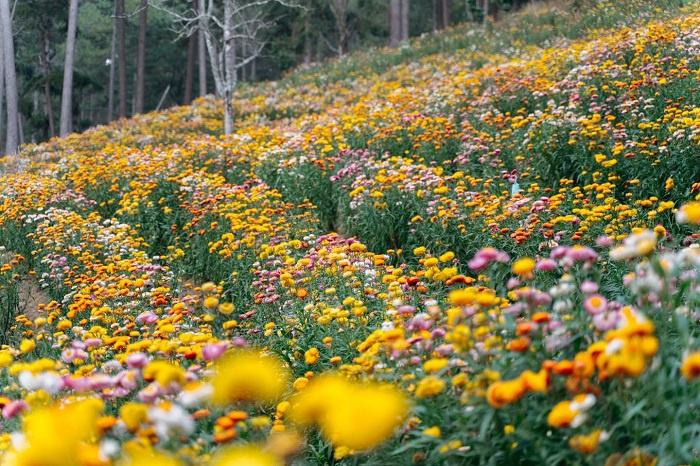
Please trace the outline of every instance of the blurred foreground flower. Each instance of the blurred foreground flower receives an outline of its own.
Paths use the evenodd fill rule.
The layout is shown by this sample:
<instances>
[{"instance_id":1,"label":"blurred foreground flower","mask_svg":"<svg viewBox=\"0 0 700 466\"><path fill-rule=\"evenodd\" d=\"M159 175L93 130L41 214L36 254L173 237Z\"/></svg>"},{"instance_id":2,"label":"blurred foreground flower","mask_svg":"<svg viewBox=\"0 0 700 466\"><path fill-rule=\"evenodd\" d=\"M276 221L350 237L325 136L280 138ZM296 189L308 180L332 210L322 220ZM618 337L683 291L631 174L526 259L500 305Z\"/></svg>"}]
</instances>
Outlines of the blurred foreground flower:
<instances>
[{"instance_id":1,"label":"blurred foreground flower","mask_svg":"<svg viewBox=\"0 0 700 466\"><path fill-rule=\"evenodd\" d=\"M292 402L291 416L293 420L303 424L316 423L321 429L323 436L337 447L344 447L358 451L373 448L388 438L402 423L408 414L409 404L407 397L394 386L375 383L354 383L338 375L325 375L311 382Z\"/></svg>"},{"instance_id":2,"label":"blurred foreground flower","mask_svg":"<svg viewBox=\"0 0 700 466\"><path fill-rule=\"evenodd\" d=\"M252 351L238 351L224 355L218 362L215 374L211 382L213 388L212 403L220 405L245 401L268 403L273 401L283 394L290 380L289 371L277 357Z\"/></svg>"}]
</instances>

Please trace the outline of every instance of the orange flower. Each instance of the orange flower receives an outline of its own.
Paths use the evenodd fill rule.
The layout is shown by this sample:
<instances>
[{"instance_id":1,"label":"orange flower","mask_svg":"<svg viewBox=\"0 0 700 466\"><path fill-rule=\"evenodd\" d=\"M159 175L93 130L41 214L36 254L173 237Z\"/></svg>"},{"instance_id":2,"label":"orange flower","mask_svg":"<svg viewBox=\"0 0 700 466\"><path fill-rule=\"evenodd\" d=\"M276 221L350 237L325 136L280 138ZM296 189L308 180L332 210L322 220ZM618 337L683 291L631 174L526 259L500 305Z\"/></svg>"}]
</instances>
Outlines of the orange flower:
<instances>
[{"instance_id":1,"label":"orange flower","mask_svg":"<svg viewBox=\"0 0 700 466\"><path fill-rule=\"evenodd\" d=\"M489 386L487 393L487 400L490 405L495 408L501 408L510 403L517 401L525 393L527 389L523 381L520 378L508 381L496 382Z\"/></svg>"},{"instance_id":2,"label":"orange flower","mask_svg":"<svg viewBox=\"0 0 700 466\"><path fill-rule=\"evenodd\" d=\"M681 374L688 380L692 380L700 375L700 352L696 351L688 354L683 360L681 367Z\"/></svg>"},{"instance_id":3,"label":"orange flower","mask_svg":"<svg viewBox=\"0 0 700 466\"><path fill-rule=\"evenodd\" d=\"M587 454L595 452L600 442L607 440L610 435L600 429L597 429L586 435L578 435L571 438L569 442L571 448L581 453Z\"/></svg>"},{"instance_id":4,"label":"orange flower","mask_svg":"<svg viewBox=\"0 0 700 466\"><path fill-rule=\"evenodd\" d=\"M522 336L515 339L508 343L506 347L510 351L518 352L522 352L526 351L529 347L531 341L528 337Z\"/></svg>"},{"instance_id":5,"label":"orange flower","mask_svg":"<svg viewBox=\"0 0 700 466\"><path fill-rule=\"evenodd\" d=\"M528 370L522 373L520 377L525 387L529 391L546 392L550 382L550 378L549 374L546 370L542 369L537 373Z\"/></svg>"}]
</instances>

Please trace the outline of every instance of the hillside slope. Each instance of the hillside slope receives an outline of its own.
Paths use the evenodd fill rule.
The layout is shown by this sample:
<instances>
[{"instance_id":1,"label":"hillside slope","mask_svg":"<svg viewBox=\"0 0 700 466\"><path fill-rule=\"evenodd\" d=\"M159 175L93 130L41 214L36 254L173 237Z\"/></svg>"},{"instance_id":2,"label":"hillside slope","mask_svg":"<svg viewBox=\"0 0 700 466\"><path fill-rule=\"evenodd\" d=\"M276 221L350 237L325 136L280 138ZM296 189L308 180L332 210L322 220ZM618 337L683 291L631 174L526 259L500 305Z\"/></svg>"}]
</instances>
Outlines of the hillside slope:
<instances>
[{"instance_id":1,"label":"hillside slope","mask_svg":"<svg viewBox=\"0 0 700 466\"><path fill-rule=\"evenodd\" d=\"M21 463L75 457L74 464L109 464L107 457L149 461L167 450L189 463L249 464L253 455L269 462L368 464L513 464L693 462L700 426L690 406L697 402L700 353L694 353L698 324L700 186L698 82L700 17L689 9L663 10L651 2L620 1L583 9L567 22L568 12L554 4L531 7L487 29L464 27L413 41L396 50L377 50L293 72L281 81L238 89L236 134L222 138L220 103L208 96L191 106L140 116L22 150L21 159L3 159L5 174L0 180L0 244L4 253L0 279L3 348L0 354L5 391L2 448ZM30 285L40 289L43 302L29 308L19 294ZM76 418L75 432L62 429L60 416ZM9 439L14 431L24 431L24 443Z\"/></svg>"}]
</instances>

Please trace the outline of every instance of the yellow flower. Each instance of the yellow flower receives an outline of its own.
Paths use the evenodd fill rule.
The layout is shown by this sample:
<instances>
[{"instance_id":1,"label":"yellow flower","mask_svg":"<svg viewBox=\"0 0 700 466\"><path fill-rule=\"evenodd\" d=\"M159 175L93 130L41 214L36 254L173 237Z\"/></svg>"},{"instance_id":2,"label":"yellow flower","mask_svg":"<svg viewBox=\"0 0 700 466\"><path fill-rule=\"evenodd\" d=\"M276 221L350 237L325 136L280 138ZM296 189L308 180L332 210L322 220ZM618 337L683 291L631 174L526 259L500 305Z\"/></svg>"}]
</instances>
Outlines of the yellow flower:
<instances>
[{"instance_id":1,"label":"yellow flower","mask_svg":"<svg viewBox=\"0 0 700 466\"><path fill-rule=\"evenodd\" d=\"M417 256L425 254L426 250L426 247L422 246L420 247L418 247L413 250L413 254Z\"/></svg>"},{"instance_id":2,"label":"yellow flower","mask_svg":"<svg viewBox=\"0 0 700 466\"><path fill-rule=\"evenodd\" d=\"M334 459L336 460L340 460L348 456L351 456L355 453L351 449L345 446L341 445L334 449Z\"/></svg>"},{"instance_id":3,"label":"yellow flower","mask_svg":"<svg viewBox=\"0 0 700 466\"><path fill-rule=\"evenodd\" d=\"M264 451L259 446L253 445L238 445L233 447L225 449L215 455L209 464L211 466L283 466L283 460L271 453Z\"/></svg>"},{"instance_id":4,"label":"yellow flower","mask_svg":"<svg viewBox=\"0 0 700 466\"><path fill-rule=\"evenodd\" d=\"M700 202L689 202L681 207L676 214L676 220L679 224L688 223L693 224L697 224L700 220Z\"/></svg>"},{"instance_id":5,"label":"yellow flower","mask_svg":"<svg viewBox=\"0 0 700 466\"><path fill-rule=\"evenodd\" d=\"M440 263L441 262L448 262L454 259L455 255L453 252L449 251L439 256Z\"/></svg>"},{"instance_id":6,"label":"yellow flower","mask_svg":"<svg viewBox=\"0 0 700 466\"><path fill-rule=\"evenodd\" d=\"M513 273L522 277L527 276L531 274L535 268L535 261L531 258L522 258L513 263L512 268Z\"/></svg>"},{"instance_id":7,"label":"yellow flower","mask_svg":"<svg viewBox=\"0 0 700 466\"><path fill-rule=\"evenodd\" d=\"M403 421L408 413L409 403L405 395L394 386L372 383L364 384L352 382L339 375L323 375L311 382L308 387L292 400L291 419L304 424L316 423L320 426L323 436L335 446L344 446L353 450L364 450L374 447L388 438Z\"/></svg>"},{"instance_id":8,"label":"yellow flower","mask_svg":"<svg viewBox=\"0 0 700 466\"><path fill-rule=\"evenodd\" d=\"M367 450L379 444L389 437L400 426L408 411L408 402L405 396L399 391L391 386L369 385L358 385L350 388L348 401L338 399L331 410L322 419L320 423L324 437L335 445L342 445L354 450Z\"/></svg>"},{"instance_id":9,"label":"yellow flower","mask_svg":"<svg viewBox=\"0 0 700 466\"><path fill-rule=\"evenodd\" d=\"M311 348L305 352L304 356L305 358L305 362L308 364L314 364L318 361L320 354L318 349L314 347L315 348Z\"/></svg>"},{"instance_id":10,"label":"yellow flower","mask_svg":"<svg viewBox=\"0 0 700 466\"><path fill-rule=\"evenodd\" d=\"M20 347L20 351L26 354L34 350L36 346L35 340L31 339L25 339L21 342Z\"/></svg>"},{"instance_id":11,"label":"yellow flower","mask_svg":"<svg viewBox=\"0 0 700 466\"><path fill-rule=\"evenodd\" d=\"M148 408L146 405L134 402L127 402L119 409L120 417L129 431L135 431L140 427L142 423L146 421Z\"/></svg>"},{"instance_id":12,"label":"yellow flower","mask_svg":"<svg viewBox=\"0 0 700 466\"><path fill-rule=\"evenodd\" d=\"M117 463L120 466L181 466L183 463L178 460L178 459L163 452L159 452L147 447L142 447L138 448L132 448L125 458Z\"/></svg>"},{"instance_id":13,"label":"yellow flower","mask_svg":"<svg viewBox=\"0 0 700 466\"><path fill-rule=\"evenodd\" d=\"M424 435L433 437L438 438L441 436L441 431L439 427L437 426L433 426L431 427L423 430L422 432Z\"/></svg>"},{"instance_id":14,"label":"yellow flower","mask_svg":"<svg viewBox=\"0 0 700 466\"><path fill-rule=\"evenodd\" d=\"M0 352L0 368L3 368L9 366L12 362L12 357L8 350L3 350L1 351Z\"/></svg>"},{"instance_id":15,"label":"yellow flower","mask_svg":"<svg viewBox=\"0 0 700 466\"><path fill-rule=\"evenodd\" d=\"M432 267L438 264L439 263L439 259L434 257L430 257L426 259L425 258L424 265L427 268Z\"/></svg>"},{"instance_id":16,"label":"yellow flower","mask_svg":"<svg viewBox=\"0 0 700 466\"><path fill-rule=\"evenodd\" d=\"M415 391L415 395L419 398L425 398L434 396L440 393L444 390L446 384L443 380L435 376L428 376L420 380L417 386Z\"/></svg>"},{"instance_id":17,"label":"yellow flower","mask_svg":"<svg viewBox=\"0 0 700 466\"><path fill-rule=\"evenodd\" d=\"M252 351L241 351L226 355L217 361L216 372L211 382L213 388L212 403L222 405L242 401L272 402L284 392L289 381L289 371L277 357L262 354Z\"/></svg>"},{"instance_id":18,"label":"yellow flower","mask_svg":"<svg viewBox=\"0 0 700 466\"><path fill-rule=\"evenodd\" d=\"M305 389L309 382L309 379L305 377L299 377L294 381L293 386L294 390L300 391L304 389Z\"/></svg>"},{"instance_id":19,"label":"yellow flower","mask_svg":"<svg viewBox=\"0 0 700 466\"><path fill-rule=\"evenodd\" d=\"M424 370L429 373L434 373L439 371L446 367L449 361L445 358L435 358L427 361L423 364Z\"/></svg>"},{"instance_id":20,"label":"yellow flower","mask_svg":"<svg viewBox=\"0 0 700 466\"><path fill-rule=\"evenodd\" d=\"M600 442L601 442L607 439L609 435L600 429L597 429L586 435L577 435L571 438L569 442L571 448L581 453L587 454L595 452Z\"/></svg>"},{"instance_id":21,"label":"yellow flower","mask_svg":"<svg viewBox=\"0 0 700 466\"><path fill-rule=\"evenodd\" d=\"M64 406L57 405L52 407L35 410L26 415L23 420L23 429L26 445L17 455L15 464L26 465L39 464L49 466L67 464L79 464L82 457L84 457L87 444L97 436L97 420L104 407L104 403L98 399L89 399Z\"/></svg>"},{"instance_id":22,"label":"yellow flower","mask_svg":"<svg viewBox=\"0 0 700 466\"><path fill-rule=\"evenodd\" d=\"M216 309L219 304L219 300L217 297L213 296L209 296L204 299L203 306L208 309Z\"/></svg>"},{"instance_id":23,"label":"yellow flower","mask_svg":"<svg viewBox=\"0 0 700 466\"><path fill-rule=\"evenodd\" d=\"M206 282L201 286L201 290L206 293L212 293L217 291L217 285L212 282Z\"/></svg>"},{"instance_id":24,"label":"yellow flower","mask_svg":"<svg viewBox=\"0 0 700 466\"><path fill-rule=\"evenodd\" d=\"M476 291L472 288L466 288L454 290L449 294L448 298L449 302L455 306L466 306L472 304L476 299Z\"/></svg>"},{"instance_id":25,"label":"yellow flower","mask_svg":"<svg viewBox=\"0 0 700 466\"><path fill-rule=\"evenodd\" d=\"M230 315L235 309L234 303L230 303L226 302L228 303L223 303L219 304L218 309L219 312L224 315Z\"/></svg>"},{"instance_id":26,"label":"yellow flower","mask_svg":"<svg viewBox=\"0 0 700 466\"><path fill-rule=\"evenodd\" d=\"M665 182L665 189L666 191L670 191L674 186L674 182L673 178L669 177Z\"/></svg>"},{"instance_id":27,"label":"yellow flower","mask_svg":"<svg viewBox=\"0 0 700 466\"><path fill-rule=\"evenodd\" d=\"M150 380L154 380L162 387L169 387L171 383L175 383L181 386L185 384L186 380L185 375L185 370L168 362L160 360L156 360L151 362L143 368L143 379Z\"/></svg>"}]
</instances>

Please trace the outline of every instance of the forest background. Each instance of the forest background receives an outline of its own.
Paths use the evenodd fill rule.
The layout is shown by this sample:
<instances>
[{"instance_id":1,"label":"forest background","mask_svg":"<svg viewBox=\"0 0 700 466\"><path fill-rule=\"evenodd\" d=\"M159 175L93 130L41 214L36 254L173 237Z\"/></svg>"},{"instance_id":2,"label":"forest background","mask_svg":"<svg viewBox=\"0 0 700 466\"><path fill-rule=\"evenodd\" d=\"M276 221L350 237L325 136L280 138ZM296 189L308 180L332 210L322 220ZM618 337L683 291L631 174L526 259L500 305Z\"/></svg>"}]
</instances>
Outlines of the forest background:
<instances>
[{"instance_id":1,"label":"forest background","mask_svg":"<svg viewBox=\"0 0 700 466\"><path fill-rule=\"evenodd\" d=\"M182 18L198 18L198 8L213 6L213 13L220 16L223 2L171 0L1 0L9 15L8 26L2 28L4 58L0 82L0 151L12 152L19 143L45 141L61 133L76 132L123 117L178 105L187 105L196 97L216 92L211 65L197 22L183 23ZM523 8L527 0L313 0L277 1L236 0L235 4L252 6L245 11L248 18L261 18L254 31L248 30L234 41L231 53L236 64L235 77L237 85L258 81L279 79L289 69L301 66L311 67L329 58L342 56L352 51L400 44L408 38L437 31L462 22L480 22L486 27L505 12ZM66 51L72 47L75 53L72 62L72 97L62 113L61 108L66 77ZM7 70L15 68L17 103L12 105ZM8 125L15 106L17 114L16 136L7 145ZM70 42L69 13L72 2L77 9L74 43ZM12 37L14 48L8 52L8 37ZM12 54L15 63L6 60Z\"/></svg>"}]
</instances>

